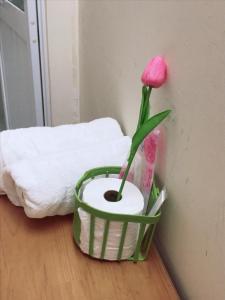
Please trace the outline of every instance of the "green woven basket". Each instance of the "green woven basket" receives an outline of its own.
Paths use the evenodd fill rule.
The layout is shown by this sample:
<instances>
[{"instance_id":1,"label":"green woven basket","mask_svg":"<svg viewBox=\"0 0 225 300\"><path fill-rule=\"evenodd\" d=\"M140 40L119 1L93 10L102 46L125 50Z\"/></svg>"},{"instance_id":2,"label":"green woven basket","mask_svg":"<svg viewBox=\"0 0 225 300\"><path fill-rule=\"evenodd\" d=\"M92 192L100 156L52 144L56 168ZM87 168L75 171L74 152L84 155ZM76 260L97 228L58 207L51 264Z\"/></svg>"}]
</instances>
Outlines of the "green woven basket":
<instances>
[{"instance_id":1,"label":"green woven basket","mask_svg":"<svg viewBox=\"0 0 225 300\"><path fill-rule=\"evenodd\" d=\"M81 222L78 211L78 208L82 208L86 212L90 214L89 243L89 255L93 257L95 234L95 218L100 218L105 220L104 232L102 241L102 245L100 259L104 259L105 252L107 244L108 232L109 232L110 222L115 221L123 223L119 246L117 256L117 260L120 261L122 256L124 242L125 240L128 223L139 223L139 227L135 250L132 256L127 259L131 261L142 261L147 258L154 233L161 214L160 212L154 216L149 216L147 215L159 194L159 189L153 184L149 199L146 215L138 215L116 214L106 212L93 208L82 200L82 190L86 182L95 178L96 176L107 177L118 175L121 169L120 167L105 167L101 168L98 168L87 171L78 182L75 189L75 205L73 225L73 232L75 241L78 246L80 245Z\"/></svg>"}]
</instances>

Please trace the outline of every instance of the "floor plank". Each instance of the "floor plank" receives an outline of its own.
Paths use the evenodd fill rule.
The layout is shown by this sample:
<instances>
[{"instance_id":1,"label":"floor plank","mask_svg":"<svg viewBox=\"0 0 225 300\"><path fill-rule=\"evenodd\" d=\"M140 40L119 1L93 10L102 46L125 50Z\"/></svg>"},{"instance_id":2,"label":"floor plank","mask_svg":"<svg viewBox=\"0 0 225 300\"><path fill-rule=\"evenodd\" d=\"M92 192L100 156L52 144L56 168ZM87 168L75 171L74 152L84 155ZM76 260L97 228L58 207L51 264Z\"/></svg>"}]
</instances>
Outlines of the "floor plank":
<instances>
[{"instance_id":1,"label":"floor plank","mask_svg":"<svg viewBox=\"0 0 225 300\"><path fill-rule=\"evenodd\" d=\"M104 262L88 258L80 252L78 248L74 245L72 237L72 215L63 217L52 217L39 220L27 218L24 214L23 209L13 206L6 197L0 197L0 300L40 300L44 299L51 300L63 299L94 300L137 300L135 299L145 300L149 299L156 300L179 299L177 294L161 260L156 249L153 247L148 261L135 264L130 262Z\"/></svg>"}]
</instances>

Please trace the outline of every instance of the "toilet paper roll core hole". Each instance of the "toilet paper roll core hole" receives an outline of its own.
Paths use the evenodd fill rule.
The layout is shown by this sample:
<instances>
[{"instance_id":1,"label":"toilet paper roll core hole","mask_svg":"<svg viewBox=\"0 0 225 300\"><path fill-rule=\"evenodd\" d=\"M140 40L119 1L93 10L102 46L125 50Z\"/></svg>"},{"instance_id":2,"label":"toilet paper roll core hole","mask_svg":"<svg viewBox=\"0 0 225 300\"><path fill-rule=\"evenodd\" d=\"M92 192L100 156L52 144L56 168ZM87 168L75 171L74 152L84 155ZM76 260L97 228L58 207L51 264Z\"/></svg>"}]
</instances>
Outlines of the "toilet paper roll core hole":
<instances>
[{"instance_id":1,"label":"toilet paper roll core hole","mask_svg":"<svg viewBox=\"0 0 225 300\"><path fill-rule=\"evenodd\" d=\"M122 195L120 195L120 199L117 199L118 193L118 191L114 190L109 190L104 193L104 197L107 201L112 202L116 202L122 199Z\"/></svg>"}]
</instances>

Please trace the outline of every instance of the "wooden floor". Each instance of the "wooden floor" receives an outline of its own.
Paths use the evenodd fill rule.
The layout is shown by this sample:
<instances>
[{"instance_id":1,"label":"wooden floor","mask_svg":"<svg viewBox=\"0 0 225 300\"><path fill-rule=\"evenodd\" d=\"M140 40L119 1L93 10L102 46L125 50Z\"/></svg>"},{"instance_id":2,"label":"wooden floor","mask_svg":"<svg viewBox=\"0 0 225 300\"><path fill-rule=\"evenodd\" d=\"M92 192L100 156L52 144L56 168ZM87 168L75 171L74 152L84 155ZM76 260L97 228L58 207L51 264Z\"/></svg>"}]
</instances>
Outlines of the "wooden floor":
<instances>
[{"instance_id":1,"label":"wooden floor","mask_svg":"<svg viewBox=\"0 0 225 300\"><path fill-rule=\"evenodd\" d=\"M6 197L0 197L0 300L40 300L44 299L51 300L66 299L89 300L137 300L156 300L179 299L168 275L155 248L153 247L148 261L135 264L130 262L103 262L91 259L81 253L76 247L73 242L71 229L72 223L72 216L47 218L39 220L30 219L25 216L23 210L10 204Z\"/></svg>"}]
</instances>

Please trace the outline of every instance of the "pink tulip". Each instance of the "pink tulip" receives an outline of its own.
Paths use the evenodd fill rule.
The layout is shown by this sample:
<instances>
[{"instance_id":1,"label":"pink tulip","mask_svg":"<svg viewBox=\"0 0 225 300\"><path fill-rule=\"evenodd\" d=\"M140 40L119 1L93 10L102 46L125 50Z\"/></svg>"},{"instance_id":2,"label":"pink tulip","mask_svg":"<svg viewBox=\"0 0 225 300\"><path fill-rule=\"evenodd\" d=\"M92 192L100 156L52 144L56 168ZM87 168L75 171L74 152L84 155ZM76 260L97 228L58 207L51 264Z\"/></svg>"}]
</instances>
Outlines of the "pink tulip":
<instances>
[{"instance_id":1,"label":"pink tulip","mask_svg":"<svg viewBox=\"0 0 225 300\"><path fill-rule=\"evenodd\" d=\"M167 74L167 66L165 60L160 56L156 56L148 63L143 73L141 78L142 82L145 86L151 86L149 87L157 88L161 86L166 80Z\"/></svg>"}]
</instances>

